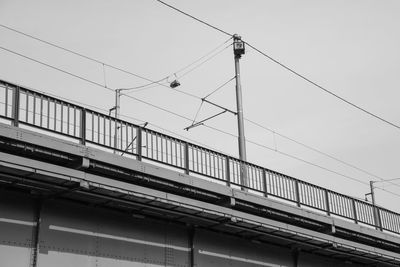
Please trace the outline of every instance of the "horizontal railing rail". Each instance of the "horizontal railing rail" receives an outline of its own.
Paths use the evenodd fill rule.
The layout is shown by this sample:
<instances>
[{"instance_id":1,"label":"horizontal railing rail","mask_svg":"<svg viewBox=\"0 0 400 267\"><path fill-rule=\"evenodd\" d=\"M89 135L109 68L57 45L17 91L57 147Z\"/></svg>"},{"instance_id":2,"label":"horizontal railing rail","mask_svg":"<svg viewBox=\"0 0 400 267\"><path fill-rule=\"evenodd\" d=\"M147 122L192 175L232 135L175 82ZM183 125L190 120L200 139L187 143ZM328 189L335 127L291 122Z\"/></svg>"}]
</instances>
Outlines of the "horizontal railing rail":
<instances>
[{"instance_id":1,"label":"horizontal railing rail","mask_svg":"<svg viewBox=\"0 0 400 267\"><path fill-rule=\"evenodd\" d=\"M15 126L22 124L42 130L74 139L85 145L90 144L103 147L120 155L128 154L139 160L145 159L179 169L188 174L196 174L222 182L229 186L236 186L262 194L266 197L272 197L291 202L300 207L309 207L323 212L330 216L333 215L352 220L355 223L361 223L372 226L378 229L400 234L400 214L380 207L374 206L371 203L344 195L327 189L257 165L242 161L236 158L135 124L53 97L4 81L0 80L0 118L8 120Z\"/></svg>"}]
</instances>

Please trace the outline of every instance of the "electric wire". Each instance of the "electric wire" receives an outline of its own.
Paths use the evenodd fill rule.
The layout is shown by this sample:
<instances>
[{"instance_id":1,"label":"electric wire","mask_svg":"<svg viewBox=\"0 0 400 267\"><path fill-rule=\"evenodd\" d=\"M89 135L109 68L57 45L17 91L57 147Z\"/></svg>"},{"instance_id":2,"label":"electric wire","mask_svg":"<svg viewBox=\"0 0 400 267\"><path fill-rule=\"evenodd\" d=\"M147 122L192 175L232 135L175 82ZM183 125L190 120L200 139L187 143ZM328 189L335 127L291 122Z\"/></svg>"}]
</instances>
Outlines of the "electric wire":
<instances>
[{"instance_id":1,"label":"electric wire","mask_svg":"<svg viewBox=\"0 0 400 267\"><path fill-rule=\"evenodd\" d=\"M348 100L329 90L316 82L315 82L286 65L275 59L271 56L257 48L248 42L244 41L247 45L260 54L293 74L307 82L322 90L332 96L353 107L383 122L400 130L400 126L394 123L387 120L382 117L375 114L356 104L355 104ZM233 35L217 27L210 24L183 11L175 7L160 0L155 0L168 7L205 25L227 35L232 36Z\"/></svg>"},{"instance_id":2,"label":"electric wire","mask_svg":"<svg viewBox=\"0 0 400 267\"><path fill-rule=\"evenodd\" d=\"M107 63L95 58L91 57L56 44L24 32L18 30L10 27L0 23L0 27L1 27L24 36L64 51L80 57L99 64L103 67L103 73L106 67L113 69L132 76L149 82L149 84L143 85L143 87L147 85L157 84L163 86L172 90L177 91L192 97L198 97L191 94L177 89L161 83L150 79L143 76L113 65ZM231 37L225 41L209 52L205 55L186 66L180 69L178 72L182 71L202 60L208 56L213 53L232 39ZM222 53L225 49L232 44L226 47L217 53L218 54ZM104 78L105 85L106 87L105 72L103 76ZM127 95L126 93L120 95ZM216 55L211 56L214 58ZM185 76L188 73L184 73ZM161 81L165 79L161 79Z\"/></svg>"},{"instance_id":3,"label":"electric wire","mask_svg":"<svg viewBox=\"0 0 400 267\"><path fill-rule=\"evenodd\" d=\"M342 160L327 153L296 140L278 132L274 130L264 126L256 122L246 118L244 118L245 120L246 121L265 130L274 134L274 139L276 134L277 135L292 142L304 147L308 149L324 156L340 163L346 166L354 169L363 173L381 180L382 181L386 181L389 183L398 187L400 187L400 185L392 182L390 180L388 181L381 177L352 164Z\"/></svg>"},{"instance_id":4,"label":"electric wire","mask_svg":"<svg viewBox=\"0 0 400 267\"><path fill-rule=\"evenodd\" d=\"M246 41L244 41L246 44L260 54L297 76L320 89L342 101L367 114L400 130L400 126L393 123L353 103L338 95L315 82L291 68L277 60L267 54ZM279 134L278 135L294 142L302 145L314 151L322 154L328 157L344 164L348 166L373 176L379 179L384 180L384 179L376 175L370 173L358 167L354 166L323 152L301 143L295 140ZM160 0L155 0L172 9L205 25L218 31L230 36L234 36L233 35L223 30L185 12L175 7ZM390 183L393 185L400 186L395 183Z\"/></svg>"},{"instance_id":5,"label":"electric wire","mask_svg":"<svg viewBox=\"0 0 400 267\"><path fill-rule=\"evenodd\" d=\"M114 89L108 88L101 84L80 76L40 61L19 53L6 48L0 46L0 49L4 50L8 52L24 58L53 69L71 76L89 83L100 87L110 91L114 92ZM127 95L127 97L147 105L180 118L189 121L193 120L181 114L175 112L156 105L146 101L133 96ZM348 178L354 181L360 181L356 178L349 178L350 176L345 175L329 169L307 161L299 158L295 156L287 156L291 154L289 154L276 150L280 154L290 157L294 159L297 159L312 166L320 168L324 170L328 170L332 173L335 173L343 177ZM237 135L235 135L217 128L204 124L205 127L230 136L237 138ZM250 140L246 140L246 142L275 151L275 149L273 149ZM393 192L387 190L381 189L387 192L394 194ZM364 182L360 182L364 184L368 184Z\"/></svg>"},{"instance_id":6,"label":"electric wire","mask_svg":"<svg viewBox=\"0 0 400 267\"><path fill-rule=\"evenodd\" d=\"M92 84L95 85L105 88L109 90L114 91L113 89L106 87L105 86L105 85L99 83L83 77L72 73L62 69L58 68L54 66L41 61L37 60L33 58L22 54L12 50L8 49L4 47L0 46L0 50L1 49L8 52L18 56L29 60L34 62L45 66L51 68L69 75L76 78Z\"/></svg>"},{"instance_id":7,"label":"electric wire","mask_svg":"<svg viewBox=\"0 0 400 267\"><path fill-rule=\"evenodd\" d=\"M114 90L103 85L83 77L61 69L46 63L40 61L19 53L6 48L0 46L0 49L19 56L37 63L56 70L64 73L76 78L92 84L106 89L110 91L114 92ZM189 121L193 121L187 117L177 113L158 106L138 98L129 95L125 95L128 97L137 101L153 107L162 111ZM153 82L149 79L130 72L126 70L116 67L111 66L116 69L129 74L131 74L137 77ZM225 134L229 135L233 137L237 137L237 136L227 132L208 125L203 125L206 127ZM200 97L179 90L175 90L184 94L201 99ZM393 194L393 192L385 190L381 188L380 189ZM311 163L310 165L317 167L318 165ZM279 154L285 155L288 154L283 152ZM302 162L309 164L307 160ZM89 58L83 55L82 55L82 57ZM332 173L336 173L335 171L331 171ZM345 177L348 175L340 175ZM322 169L329 169L322 167ZM292 158L298 158L293 156ZM359 180L357 179L351 179L354 180ZM256 143L248 140L250 142ZM257 143L258 145L261 145Z\"/></svg>"},{"instance_id":8,"label":"electric wire","mask_svg":"<svg viewBox=\"0 0 400 267\"><path fill-rule=\"evenodd\" d=\"M150 85L159 84L156 86L160 85L161 82L167 79L168 79L168 77L164 77L166 78L163 78L159 80L155 81L142 85L133 87L129 87L125 88L124 87L120 88L118 88L119 90L123 91L127 90L126 91L130 90L129 91L133 90L135 91L139 89L146 89L152 88L154 87L149 87ZM140 91L142 90L138 90Z\"/></svg>"},{"instance_id":9,"label":"electric wire","mask_svg":"<svg viewBox=\"0 0 400 267\"><path fill-rule=\"evenodd\" d=\"M201 101L201 102L198 109L197 110L197 111L191 125L195 125L193 124L195 123L199 113L204 102L205 101Z\"/></svg>"},{"instance_id":10,"label":"electric wire","mask_svg":"<svg viewBox=\"0 0 400 267\"><path fill-rule=\"evenodd\" d=\"M168 87L169 89L173 89L175 88L171 88L167 85L168 83L168 78L174 75L179 79L182 78L200 67L226 50L226 49L232 45L233 44L230 44L222 49L223 50L218 51L221 47L231 40L233 38L229 38L221 44L216 47L203 56L197 59L191 63L185 66L166 77L159 80L150 82L150 83L135 87L125 88L120 88L123 90L135 90L132 92L143 91L145 86L147 90L148 89L152 88L162 85L160 86ZM187 71L180 75L178 74L185 70L189 68L194 65L196 65L195 66ZM157 86L151 87L146 87L154 84L158 84ZM167 83L163 84L160 83L165 80L167 80ZM202 61L202 60L206 58L208 58L206 60ZM136 90L136 89L140 89L141 90ZM198 64L196 63L201 62Z\"/></svg>"},{"instance_id":11,"label":"electric wire","mask_svg":"<svg viewBox=\"0 0 400 267\"><path fill-rule=\"evenodd\" d=\"M400 129L400 126L394 124L358 106L330 91L297 72L253 46L247 42L244 42L249 46L262 55L289 71L308 82L321 89L333 96L362 111L388 124ZM142 76L136 74L111 65L105 63L101 61L76 52L65 48L55 44L25 33L4 25L0 24L0 26L7 29L28 37L47 44L60 49L76 55L98 63L103 65L103 69L106 66L134 76L151 82L152 85L154 82ZM197 18L170 5L160 0L155 0L199 22L220 32L230 36L234 36L233 35L200 19ZM62 70L53 66L47 64L33 59L5 48L3 47L0 48L7 51L34 61L57 70L62 71ZM63 72L74 77L96 85L101 85L97 83L85 78L76 75L66 71ZM321 153L331 158L331 156L318 150L318 153ZM336 158L334 159L349 166L348 164ZM358 169L364 172L366 172L353 165L351 165L353 168ZM104 80L105 83L104 88L108 89L107 87L106 80ZM299 143L292 139L284 137L297 143ZM305 146L315 151L315 149L308 146ZM373 176L378 178L382 180L379 176L373 175ZM185 93L179 90L174 90L178 92ZM190 94L186 94L190 96L195 96Z\"/></svg>"},{"instance_id":12,"label":"electric wire","mask_svg":"<svg viewBox=\"0 0 400 267\"><path fill-rule=\"evenodd\" d=\"M233 36L234 35L223 30L222 29L212 25L206 22L205 21L191 15L186 12L183 11L165 2L160 0L155 0L158 2L180 13L197 21L203 24L220 32L224 34L229 36Z\"/></svg>"},{"instance_id":13,"label":"electric wire","mask_svg":"<svg viewBox=\"0 0 400 267\"><path fill-rule=\"evenodd\" d=\"M120 114L120 117L124 117L124 118L140 122L141 123L146 123L146 122L154 127L162 130L171 134L173 134L183 139L184 140L192 142L194 144L208 148L208 149L213 150L222 154L226 154L226 152L224 152L216 148L206 144L194 139L189 138L171 130L165 128L159 125L152 122L146 121L142 119L128 115ZM63 100L73 103L77 104L83 107L88 107L93 109L99 111L107 113L109 111L108 110L97 106L85 103L75 100L57 95L47 92L46 92L23 85L22 87L39 92L40 93L44 94ZM233 157L235 157L232 155L228 155Z\"/></svg>"},{"instance_id":14,"label":"electric wire","mask_svg":"<svg viewBox=\"0 0 400 267\"><path fill-rule=\"evenodd\" d=\"M223 52L233 44L229 44L229 45L225 47L218 52L213 55L207 59L200 63L194 67L185 72L178 77L178 78L182 78L184 77L188 74L192 72L200 67L204 64Z\"/></svg>"},{"instance_id":15,"label":"electric wire","mask_svg":"<svg viewBox=\"0 0 400 267\"><path fill-rule=\"evenodd\" d=\"M221 89L225 86L230 82L236 78L236 76L233 77L227 81L211 92L201 99L205 99L207 98L218 91L219 90Z\"/></svg>"},{"instance_id":16,"label":"electric wire","mask_svg":"<svg viewBox=\"0 0 400 267\"><path fill-rule=\"evenodd\" d=\"M176 71L175 73L179 73L188 68L194 65L202 60L215 52L232 39L234 37L230 37L230 38L226 40L226 41L210 51L208 53L201 57L191 63ZM226 48L222 49L225 50ZM231 44L228 46L229 47Z\"/></svg>"},{"instance_id":17,"label":"electric wire","mask_svg":"<svg viewBox=\"0 0 400 267\"><path fill-rule=\"evenodd\" d=\"M385 119L359 106L331 91L327 89L321 85L315 82L291 68L277 60L273 58L264 52L247 42L245 42L246 44L257 52L288 71L300 78L320 89L332 96L363 112L379 120L400 130L400 126Z\"/></svg>"}]
</instances>

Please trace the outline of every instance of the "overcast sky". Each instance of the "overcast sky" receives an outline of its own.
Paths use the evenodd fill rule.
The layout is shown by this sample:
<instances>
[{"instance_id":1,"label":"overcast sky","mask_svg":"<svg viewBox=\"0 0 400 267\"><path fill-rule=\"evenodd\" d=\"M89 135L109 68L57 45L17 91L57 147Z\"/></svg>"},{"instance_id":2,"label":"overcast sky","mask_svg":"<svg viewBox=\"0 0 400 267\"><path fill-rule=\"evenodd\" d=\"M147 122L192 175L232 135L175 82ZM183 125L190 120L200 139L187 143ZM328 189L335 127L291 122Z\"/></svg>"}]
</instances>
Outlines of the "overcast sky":
<instances>
[{"instance_id":1,"label":"overcast sky","mask_svg":"<svg viewBox=\"0 0 400 267\"><path fill-rule=\"evenodd\" d=\"M400 1L345 0L325 1L318 0L268 1L204 0L200 1L168 0L169 3L231 33L238 33L245 40L276 59L344 98L398 125L400 121L399 88L400 52ZM156 81L169 76L172 81L176 72L181 83L179 90L203 97L234 76L233 48L224 49L227 36L178 13L152 0L38 1L0 0L0 23ZM399 164L400 152L400 130L382 122L340 101L294 75L247 47L246 53L241 59L244 117L385 179L400 178ZM114 105L114 95L110 91L0 50L0 78L62 97L107 109ZM26 55L113 88L142 86L148 82L105 67L105 80L103 66L48 46L0 27L0 46ZM248 142L248 160L261 165L339 192L362 198L369 190L368 186L252 144ZM183 130L190 122L123 96L121 114L152 123L151 128L159 130L156 125L233 155L238 155L236 138L200 126L187 132ZM247 139L368 183L377 178L321 155L247 122L245 131ZM130 92L133 96L193 119L201 101L161 86L156 86L145 90ZM232 82L208 98L214 102L231 109L236 109L234 86ZM237 135L236 117L227 113L209 121L209 125ZM222 52L182 78L183 73L177 71L216 48ZM400 197L377 190L377 203L400 213ZM199 112L198 120L221 111L214 107L204 104ZM400 187L383 182L375 184L400 195Z\"/></svg>"}]
</instances>

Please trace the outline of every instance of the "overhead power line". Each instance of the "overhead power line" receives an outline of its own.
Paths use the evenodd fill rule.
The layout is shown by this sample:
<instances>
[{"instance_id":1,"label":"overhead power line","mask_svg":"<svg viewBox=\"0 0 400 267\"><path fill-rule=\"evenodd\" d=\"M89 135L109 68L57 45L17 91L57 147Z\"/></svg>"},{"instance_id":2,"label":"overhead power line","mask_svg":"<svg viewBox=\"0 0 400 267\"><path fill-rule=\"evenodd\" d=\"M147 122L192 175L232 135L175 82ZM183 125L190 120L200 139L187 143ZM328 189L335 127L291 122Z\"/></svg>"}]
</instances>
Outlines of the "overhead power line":
<instances>
[{"instance_id":1,"label":"overhead power line","mask_svg":"<svg viewBox=\"0 0 400 267\"><path fill-rule=\"evenodd\" d=\"M155 0L158 2L180 13L197 21L203 24L220 32L224 34L229 36L233 36L233 34L229 33L226 31L207 22L185 12L180 9L177 8L165 2L160 0Z\"/></svg>"},{"instance_id":2,"label":"overhead power line","mask_svg":"<svg viewBox=\"0 0 400 267\"><path fill-rule=\"evenodd\" d=\"M124 69L95 58L83 54L75 51L54 43L32 35L13 28L3 24L0 24L0 28L1 27L13 32L32 39L45 44L61 50L72 54L85 59L99 64L102 66L105 86L107 87L105 76L105 67L107 67L149 82L148 84L142 85L137 88L132 87L132 89L140 89L150 85L157 84L173 90L179 91L178 89L172 88L165 84L160 83L170 77L168 76L157 81L147 78L143 76ZM232 39L232 36L225 41L207 53L203 56L197 59L191 63L183 67L174 73L179 73L198 63L201 63L179 76L181 77L185 76L224 51L228 48L231 44L218 51L220 48ZM207 58L204 62L199 62L206 58ZM210 58L206 57L210 56Z\"/></svg>"},{"instance_id":3,"label":"overhead power line","mask_svg":"<svg viewBox=\"0 0 400 267\"><path fill-rule=\"evenodd\" d=\"M306 148L310 150L340 163L346 166L354 169L368 175L372 177L374 177L383 181L387 181L390 184L395 186L400 187L400 185L392 182L389 180L385 180L384 178L372 173L353 164L347 162L327 153L320 150L311 146L296 140L283 134L262 125L256 122L249 119L245 118L246 121L258 127L281 137L290 141Z\"/></svg>"},{"instance_id":4,"label":"overhead power line","mask_svg":"<svg viewBox=\"0 0 400 267\"><path fill-rule=\"evenodd\" d=\"M140 122L141 123L147 123L152 126L156 128L160 129L164 131L175 135L185 140L189 141L193 143L207 148L213 150L222 154L226 153L216 148L206 144L194 139L189 138L171 130L165 128L161 126L154 123L143 120L132 116L120 114L122 115L119 116L129 119ZM83 107L86 107L91 108L95 110L107 113L109 112L109 110L93 105L92 105L85 103L80 102L76 100L71 99L57 95L51 94L53 93L46 92L23 85L20 86L27 88L28 89L34 90L40 93L49 95L54 97L60 99L73 103L77 104ZM235 156L231 155L229 155L233 157Z\"/></svg>"},{"instance_id":5,"label":"overhead power line","mask_svg":"<svg viewBox=\"0 0 400 267\"><path fill-rule=\"evenodd\" d=\"M4 47L0 47L2 49L8 52L19 56L37 63L48 67L64 73L76 78L87 82L104 88L111 91L115 91L114 90L103 85L83 77L61 69L51 65L19 53L11 50ZM124 95L137 101L161 110L168 113L186 120L193 121L189 118L181 115L154 105L148 102L142 100L138 98L125 94ZM99 63L104 64L102 62L72 51L67 49L62 49L64 50L91 60L94 60ZM184 94L201 100L202 98L198 96L178 90L179 89L173 89L176 91ZM367 173L368 172L357 167L353 166L347 163L344 163L347 165ZM300 144L300 142L294 140L283 135L279 134L281 136L295 142ZM123 71L136 76L137 75L122 69L119 70ZM301 144L315 151L317 150L306 145ZM152 82L150 84L154 84L155 82L143 77L145 79ZM382 179L381 177L374 175L372 176ZM320 153L326 155L328 154L318 151ZM164 85L163 86L170 88L168 85ZM253 123L255 122L245 119L248 121ZM337 160L343 163L344 162L335 158ZM259 126L261 124L255 123L255 124ZM265 130L267 128L262 126ZM205 125L203 126L210 127ZM49 42L43 41L47 43ZM62 47L56 46L60 48ZM276 131L272 131L276 133ZM398 184L392 183L396 185ZM36 39L35 37L32 38Z\"/></svg>"},{"instance_id":6,"label":"overhead power line","mask_svg":"<svg viewBox=\"0 0 400 267\"><path fill-rule=\"evenodd\" d=\"M60 46L33 36L0 24L1 27L5 28L47 44L65 51L87 59L92 61L114 69L134 76L150 82L147 86L158 82L147 78L131 72L118 67L116 67L98 60L65 48ZM104 88L109 90L113 90L104 85L74 74L60 69L58 68L18 53L2 47L1 49L20 56L46 66L65 73L74 77L93 84ZM206 127L234 137L238 137L235 135L207 125L203 125ZM173 115L178 116L186 120L192 120L181 115L161 108L161 110L169 113ZM128 96L135 100L154 107L160 109L160 108L152 104L137 98ZM178 90L174 89L176 91L187 95L193 97L201 99L201 98L195 95ZM160 84L166 87L170 88L168 85ZM256 47L250 45L253 49ZM377 177L381 179L383 178ZM207 23L204 24L208 25Z\"/></svg>"},{"instance_id":7,"label":"overhead power line","mask_svg":"<svg viewBox=\"0 0 400 267\"><path fill-rule=\"evenodd\" d=\"M348 100L331 91L326 88L315 82L291 68L286 65L275 59L271 56L257 48L248 42L244 41L247 45L256 51L263 56L295 75L318 88L322 90L330 95L363 112L389 125L394 127L400 131L400 126L394 123L387 120L380 116L375 114ZM195 20L226 35L232 36L233 35L215 26L211 25L211 24L189 14L175 7L160 0L155 0L161 3L166 6L177 11L178 12Z\"/></svg>"},{"instance_id":8,"label":"overhead power line","mask_svg":"<svg viewBox=\"0 0 400 267\"><path fill-rule=\"evenodd\" d=\"M247 140L247 142L258 146L263 148L277 152L280 154L302 162L321 169L341 176L345 178L353 180L365 185L369 185L368 184L356 178L349 176L319 165L289 154L269 147L258 143L251 140ZM88 79L64 70L24 55L11 50L0 46L0 49L24 58L53 69L58 71L69 75L73 77L108 90L114 92L114 90L106 87L106 86ZM128 97L137 101L145 104L185 120L190 121L192 120L185 116L175 112L156 105L138 98L130 96ZM204 125L205 127L232 137L237 138L237 135L233 134L209 125ZM400 196L400 195L384 189L380 188L380 189L393 195Z\"/></svg>"},{"instance_id":9,"label":"overhead power line","mask_svg":"<svg viewBox=\"0 0 400 267\"><path fill-rule=\"evenodd\" d=\"M359 106L329 90L315 82L291 68L286 65L275 59L271 56L257 48L251 44L245 41L247 45L259 53L273 62L309 83L313 85L331 95L353 107L383 122L400 130L400 126L385 119ZM376 175L370 173L358 167L351 164L347 163L328 154L304 144L281 134L278 135L310 149L355 169L363 172L369 175L371 175L379 179L384 180L384 179ZM229 36L234 36L227 32L222 29L194 16L187 13L165 2L160 0L155 0L162 4L178 12L199 22L211 28ZM265 127L257 123L255 124L264 128ZM390 183L393 185L400 186L395 183ZM254 123L252 121L245 119L248 121ZM278 133L273 131L271 132Z\"/></svg>"},{"instance_id":10,"label":"overhead power line","mask_svg":"<svg viewBox=\"0 0 400 267\"><path fill-rule=\"evenodd\" d=\"M284 64L277 60L273 58L264 52L247 42L245 42L247 45L259 53L273 62L277 64L290 72L295 75L309 83L322 90L332 96L361 111L375 118L396 128L400 130L400 126L385 119L363 108L356 104L355 104L348 100L329 90L317 83Z\"/></svg>"}]
</instances>

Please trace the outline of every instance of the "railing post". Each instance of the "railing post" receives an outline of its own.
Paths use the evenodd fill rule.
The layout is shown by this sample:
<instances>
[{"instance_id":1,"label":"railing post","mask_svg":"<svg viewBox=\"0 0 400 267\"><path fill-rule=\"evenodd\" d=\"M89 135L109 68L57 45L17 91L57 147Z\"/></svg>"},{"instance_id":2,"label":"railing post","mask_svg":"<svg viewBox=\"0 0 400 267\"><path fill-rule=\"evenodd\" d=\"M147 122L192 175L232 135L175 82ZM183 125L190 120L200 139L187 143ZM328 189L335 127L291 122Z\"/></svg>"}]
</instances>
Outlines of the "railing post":
<instances>
[{"instance_id":1,"label":"railing post","mask_svg":"<svg viewBox=\"0 0 400 267\"><path fill-rule=\"evenodd\" d=\"M264 196L267 197L268 197L267 186L267 178L266 171L264 168L262 171L263 186Z\"/></svg>"},{"instance_id":2,"label":"railing post","mask_svg":"<svg viewBox=\"0 0 400 267\"><path fill-rule=\"evenodd\" d=\"M230 186L231 185L230 172L230 163L229 156L226 156L225 158L225 162L226 176L227 186Z\"/></svg>"},{"instance_id":3,"label":"railing post","mask_svg":"<svg viewBox=\"0 0 400 267\"><path fill-rule=\"evenodd\" d=\"M137 160L141 161L142 159L142 129L141 127L137 127L136 145L137 151Z\"/></svg>"},{"instance_id":4,"label":"railing post","mask_svg":"<svg viewBox=\"0 0 400 267\"><path fill-rule=\"evenodd\" d=\"M376 223L376 228L381 231L383 231L382 225L380 211L379 213L379 209L375 204L373 207L376 220L375 225Z\"/></svg>"},{"instance_id":5,"label":"railing post","mask_svg":"<svg viewBox=\"0 0 400 267\"><path fill-rule=\"evenodd\" d=\"M358 223L358 219L356 206L355 199L352 199L352 204L354 219L354 221L357 225Z\"/></svg>"},{"instance_id":6,"label":"railing post","mask_svg":"<svg viewBox=\"0 0 400 267\"><path fill-rule=\"evenodd\" d=\"M329 200L328 191L326 188L324 191L325 198L326 210L327 215L329 216L331 215L330 208Z\"/></svg>"},{"instance_id":7,"label":"railing post","mask_svg":"<svg viewBox=\"0 0 400 267\"><path fill-rule=\"evenodd\" d=\"M13 91L13 96L12 109L12 113L13 123L12 121L13 126L18 127L19 121L19 112L20 94L20 87L18 86L16 86ZM27 106L26 108L28 108Z\"/></svg>"},{"instance_id":8,"label":"railing post","mask_svg":"<svg viewBox=\"0 0 400 267\"><path fill-rule=\"evenodd\" d=\"M298 207L300 207L301 206L300 197L299 182L296 178L295 181L295 185L296 201Z\"/></svg>"},{"instance_id":9,"label":"railing post","mask_svg":"<svg viewBox=\"0 0 400 267\"><path fill-rule=\"evenodd\" d=\"M87 144L86 143L86 109L82 108L81 110L80 123L80 143L83 145Z\"/></svg>"},{"instance_id":10,"label":"railing post","mask_svg":"<svg viewBox=\"0 0 400 267\"><path fill-rule=\"evenodd\" d=\"M185 174L189 174L190 173L189 164L189 144L190 143L186 142L184 144L184 160Z\"/></svg>"}]
</instances>

